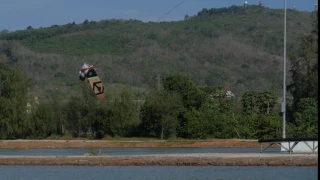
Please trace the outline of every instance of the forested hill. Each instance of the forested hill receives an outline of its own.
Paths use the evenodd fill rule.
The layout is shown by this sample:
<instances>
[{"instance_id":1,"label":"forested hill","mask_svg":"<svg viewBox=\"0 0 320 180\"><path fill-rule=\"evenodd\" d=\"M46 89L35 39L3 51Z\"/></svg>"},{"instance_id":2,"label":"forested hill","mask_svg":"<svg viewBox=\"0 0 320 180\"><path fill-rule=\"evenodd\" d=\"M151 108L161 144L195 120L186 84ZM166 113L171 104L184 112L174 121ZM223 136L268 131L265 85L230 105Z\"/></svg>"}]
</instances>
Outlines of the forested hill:
<instances>
[{"instance_id":1,"label":"forested hill","mask_svg":"<svg viewBox=\"0 0 320 180\"><path fill-rule=\"evenodd\" d=\"M157 75L163 75L168 72L174 72L186 74L200 86L230 86L234 94L239 95L249 90L274 90L280 94L282 89L283 29L284 15L282 9L272 9L256 6L249 6L245 9L240 6L233 6L228 8L210 9L204 9L196 15L186 15L185 20L176 22L143 22L135 20L104 20L99 22L85 20L82 24L71 23L63 25L53 25L49 27L34 29L30 26L23 30L12 32L3 31L0 35L0 62L10 63L19 65L28 77L30 83L29 96L41 96L55 92L57 97L64 98L73 92L78 82L78 72L83 62L97 64L99 73L108 90L115 85L125 85L146 89L157 83ZM310 33L312 27L313 13L287 10L287 52L294 51L298 46L300 36Z\"/></svg>"}]
</instances>

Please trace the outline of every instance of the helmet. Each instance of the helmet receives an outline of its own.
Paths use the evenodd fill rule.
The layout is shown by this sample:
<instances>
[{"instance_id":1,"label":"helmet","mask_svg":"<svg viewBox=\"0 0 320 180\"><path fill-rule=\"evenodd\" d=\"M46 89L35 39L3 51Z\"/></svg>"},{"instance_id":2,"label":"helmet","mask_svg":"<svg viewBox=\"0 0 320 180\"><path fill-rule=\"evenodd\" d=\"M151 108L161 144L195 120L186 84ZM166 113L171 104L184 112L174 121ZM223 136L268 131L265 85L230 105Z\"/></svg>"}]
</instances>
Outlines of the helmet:
<instances>
[{"instance_id":1,"label":"helmet","mask_svg":"<svg viewBox=\"0 0 320 180\"><path fill-rule=\"evenodd\" d=\"M82 81L86 80L85 79L85 77L81 76L79 76L79 79Z\"/></svg>"}]
</instances>

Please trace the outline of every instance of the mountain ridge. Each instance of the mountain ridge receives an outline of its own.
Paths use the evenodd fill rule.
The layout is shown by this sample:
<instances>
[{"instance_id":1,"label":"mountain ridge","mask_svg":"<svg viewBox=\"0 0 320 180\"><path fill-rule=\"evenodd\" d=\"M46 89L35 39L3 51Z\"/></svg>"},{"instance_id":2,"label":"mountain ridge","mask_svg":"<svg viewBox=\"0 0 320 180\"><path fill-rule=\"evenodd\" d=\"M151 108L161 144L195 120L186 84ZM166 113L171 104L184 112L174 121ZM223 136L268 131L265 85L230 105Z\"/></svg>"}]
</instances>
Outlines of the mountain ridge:
<instances>
[{"instance_id":1,"label":"mountain ridge","mask_svg":"<svg viewBox=\"0 0 320 180\"><path fill-rule=\"evenodd\" d=\"M31 26L24 30L0 34L0 62L12 63L20 66L29 79L31 85L29 90L30 94L45 94L60 93L59 98L63 98L74 93L75 88L78 83L77 73L83 62L98 63L98 72L107 87L116 84L130 86L143 89L148 89L156 83L155 77L170 72L186 74L200 86L231 86L233 92L238 96L249 90L273 90L280 94L282 86L283 32L283 12L279 10L256 6L250 6L246 9L240 6L232 6L227 8L218 8L204 9L196 15L190 17L186 16L185 20L174 22L149 22L145 23L137 20L105 20L97 22L85 20L82 24L71 23L60 26L56 25L46 28L33 29ZM311 31L313 13L288 10L287 15L287 49L289 53L298 48L299 39L302 35L307 34ZM55 88L59 89L56 93Z\"/></svg>"}]
</instances>

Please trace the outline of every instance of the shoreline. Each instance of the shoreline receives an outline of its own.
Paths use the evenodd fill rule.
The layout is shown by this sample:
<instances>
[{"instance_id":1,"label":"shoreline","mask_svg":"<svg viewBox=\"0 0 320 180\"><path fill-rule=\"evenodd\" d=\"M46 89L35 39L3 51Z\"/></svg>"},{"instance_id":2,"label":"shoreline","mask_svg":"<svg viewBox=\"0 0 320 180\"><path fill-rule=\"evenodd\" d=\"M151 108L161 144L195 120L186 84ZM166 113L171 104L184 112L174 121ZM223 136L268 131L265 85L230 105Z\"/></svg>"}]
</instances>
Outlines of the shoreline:
<instances>
[{"instance_id":1,"label":"shoreline","mask_svg":"<svg viewBox=\"0 0 320 180\"><path fill-rule=\"evenodd\" d=\"M280 153L274 154L256 152L258 153L203 153L181 154L165 154L143 155L125 155L117 156L99 155L93 156L89 155L73 156L8 156L4 155L0 156L0 165L27 165L36 166L40 165L67 166L318 166L318 154L286 154ZM178 140L174 141L158 140L143 141L135 140L47 140L0 140L0 149L83 149L120 148L261 148L257 140L236 140L212 139L210 140ZM273 148L280 148L274 145Z\"/></svg>"},{"instance_id":2,"label":"shoreline","mask_svg":"<svg viewBox=\"0 0 320 180\"><path fill-rule=\"evenodd\" d=\"M246 154L236 153L198 153L196 154L169 154L147 155L136 155L108 156L107 155L101 156L0 156L0 165L19 165L36 166L40 165L59 166L318 166L318 154L272 154L250 153Z\"/></svg>"},{"instance_id":3,"label":"shoreline","mask_svg":"<svg viewBox=\"0 0 320 180\"><path fill-rule=\"evenodd\" d=\"M0 140L0 149L59 149L94 148L260 148L260 145L257 140L248 140L226 139L210 139L208 140L177 140L173 141L161 140L143 141L135 140ZM279 146L271 146L276 148Z\"/></svg>"}]
</instances>

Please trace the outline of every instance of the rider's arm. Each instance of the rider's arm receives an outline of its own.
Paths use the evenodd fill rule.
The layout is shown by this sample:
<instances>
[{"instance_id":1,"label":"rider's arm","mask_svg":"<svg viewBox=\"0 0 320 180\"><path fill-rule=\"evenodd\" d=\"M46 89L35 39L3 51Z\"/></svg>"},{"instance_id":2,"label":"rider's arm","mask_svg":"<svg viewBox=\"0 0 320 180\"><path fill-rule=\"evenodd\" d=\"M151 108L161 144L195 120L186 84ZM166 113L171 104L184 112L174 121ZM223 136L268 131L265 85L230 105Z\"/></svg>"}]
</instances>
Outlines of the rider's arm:
<instances>
[{"instance_id":1,"label":"rider's arm","mask_svg":"<svg viewBox=\"0 0 320 180\"><path fill-rule=\"evenodd\" d=\"M81 72L85 72L84 71L93 67L93 65L90 65L90 66L86 68L82 68L81 71Z\"/></svg>"}]
</instances>

